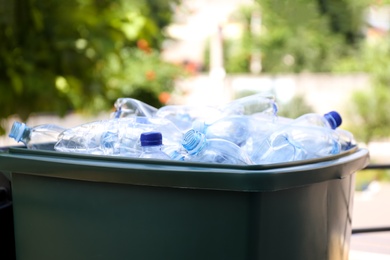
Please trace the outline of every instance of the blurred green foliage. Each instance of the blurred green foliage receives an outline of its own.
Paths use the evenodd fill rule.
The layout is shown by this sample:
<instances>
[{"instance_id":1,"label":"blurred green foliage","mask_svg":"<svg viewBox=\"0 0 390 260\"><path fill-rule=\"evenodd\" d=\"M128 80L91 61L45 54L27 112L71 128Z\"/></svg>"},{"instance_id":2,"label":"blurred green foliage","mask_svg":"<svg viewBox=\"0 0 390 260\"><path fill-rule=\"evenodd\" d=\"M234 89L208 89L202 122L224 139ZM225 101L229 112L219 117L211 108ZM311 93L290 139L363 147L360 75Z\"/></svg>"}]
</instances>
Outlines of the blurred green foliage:
<instances>
[{"instance_id":1,"label":"blurred green foliage","mask_svg":"<svg viewBox=\"0 0 390 260\"><path fill-rule=\"evenodd\" d=\"M282 104L279 106L278 115L283 117L292 118L296 118L305 114L314 112L313 108L309 105L307 103L303 95L296 95L292 97L292 99L287 102Z\"/></svg>"},{"instance_id":2,"label":"blurred green foliage","mask_svg":"<svg viewBox=\"0 0 390 260\"><path fill-rule=\"evenodd\" d=\"M24 1L20 0L10 1L1 0L0 5L0 102L2 106L0 113L0 123L11 115L17 114L25 121L32 112L53 112L63 115L70 110L87 111L99 111L111 108L117 97L128 96L148 101L152 99L155 106L159 105L158 93L172 91L174 78L180 75L181 71L177 66L160 61L159 50L165 37L163 28L171 22L174 4L178 4L180 0L142 0L132 1L120 0L116 1L106 0L76 0L60 1L50 0L42 1L34 0Z\"/></svg>"},{"instance_id":3,"label":"blurred green foliage","mask_svg":"<svg viewBox=\"0 0 390 260\"><path fill-rule=\"evenodd\" d=\"M334 72L339 73L355 71L358 72L367 72L370 76L371 82L370 87L355 92L351 94L351 103L348 107L349 117L351 122L349 128L359 140L368 143L374 139L389 137L390 113L389 114L390 100L390 62L389 58L390 52L390 36L378 39L374 42L369 42L362 45L362 51L353 56L343 60L334 68Z\"/></svg>"},{"instance_id":4,"label":"blurred green foliage","mask_svg":"<svg viewBox=\"0 0 390 260\"><path fill-rule=\"evenodd\" d=\"M369 170L362 170L357 172L356 175L355 189L359 191L365 190L369 184L373 181L386 182L390 182L390 170L378 169L375 170L373 169Z\"/></svg>"},{"instance_id":5,"label":"blurred green foliage","mask_svg":"<svg viewBox=\"0 0 390 260\"><path fill-rule=\"evenodd\" d=\"M253 56L260 54L262 63L262 73L282 73L289 72L296 73L304 71L317 72L329 72L337 60L353 55L358 48L360 42L363 38L362 31L364 12L369 2L368 0L302 0L298 1L280 0L258 0L252 5L243 7L231 18L241 23L245 27L241 39L229 39L226 44L226 69L228 73L241 73L250 71L250 63ZM253 23L262 23L258 26L253 26ZM261 14L261 22L256 17Z\"/></svg>"},{"instance_id":6,"label":"blurred green foliage","mask_svg":"<svg viewBox=\"0 0 390 260\"><path fill-rule=\"evenodd\" d=\"M350 125L344 126L353 133L358 140L367 143L375 139L385 138L389 137L390 114L387 110L390 106L390 42L390 37L385 34L376 38L374 42L367 41L365 35L367 28L365 13L370 6L377 8L390 4L390 1L346 0L301 0L297 1L279 0L257 0L254 5L242 7L232 18L244 25L244 29L242 37L238 39L228 39L225 44L225 65L228 73L250 73L250 64L254 54L261 53L262 73L273 74L311 72L349 73L353 72L366 73L371 77L370 87L351 94L350 103L347 107ZM261 14L261 26L253 27L257 12ZM296 104L300 104L302 97L295 97L291 104L282 106L287 107ZM279 111L288 114L291 110Z\"/></svg>"}]
</instances>

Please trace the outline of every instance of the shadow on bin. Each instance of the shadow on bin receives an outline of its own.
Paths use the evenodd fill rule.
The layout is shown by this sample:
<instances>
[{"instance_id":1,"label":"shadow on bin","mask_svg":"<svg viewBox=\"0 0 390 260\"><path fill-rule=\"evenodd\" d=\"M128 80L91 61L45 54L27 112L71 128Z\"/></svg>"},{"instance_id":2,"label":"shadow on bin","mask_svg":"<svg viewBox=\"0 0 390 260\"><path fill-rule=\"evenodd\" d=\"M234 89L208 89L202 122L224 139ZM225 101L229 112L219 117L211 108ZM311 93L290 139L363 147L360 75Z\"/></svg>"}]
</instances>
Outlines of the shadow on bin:
<instances>
[{"instance_id":1,"label":"shadow on bin","mask_svg":"<svg viewBox=\"0 0 390 260\"><path fill-rule=\"evenodd\" d=\"M15 260L15 253L14 230L12 204L10 182L0 171L0 259L5 260Z\"/></svg>"},{"instance_id":2,"label":"shadow on bin","mask_svg":"<svg viewBox=\"0 0 390 260\"><path fill-rule=\"evenodd\" d=\"M368 150L356 149L337 156L301 162L265 166L259 165L241 166L135 159L68 154L48 151L35 151L19 148L10 148L8 152L0 154L0 170L11 172L14 213L16 254L18 260L105 259L208 259L212 260L243 259L311 259L348 260L355 176L355 172L368 165Z\"/></svg>"}]
</instances>

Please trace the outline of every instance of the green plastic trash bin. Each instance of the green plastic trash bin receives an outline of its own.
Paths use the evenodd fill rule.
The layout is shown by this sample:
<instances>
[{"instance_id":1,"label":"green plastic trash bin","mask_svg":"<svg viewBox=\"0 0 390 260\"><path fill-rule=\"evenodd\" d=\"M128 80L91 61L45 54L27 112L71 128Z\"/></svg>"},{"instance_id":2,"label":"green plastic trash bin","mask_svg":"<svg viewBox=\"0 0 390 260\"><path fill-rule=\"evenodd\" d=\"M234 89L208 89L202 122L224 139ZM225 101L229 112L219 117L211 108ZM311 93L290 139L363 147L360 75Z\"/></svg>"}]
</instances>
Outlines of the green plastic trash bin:
<instances>
[{"instance_id":1,"label":"green plastic trash bin","mask_svg":"<svg viewBox=\"0 0 390 260\"><path fill-rule=\"evenodd\" d=\"M0 153L0 170L11 173L14 215L16 255L18 260L69 260L162 259L193 260L296 259L335 260L348 258L354 188L354 173L368 165L368 150L358 149L336 156L303 162L263 166L259 165L246 166L224 165L123 158L77 155L46 151L34 151L21 148L10 148L8 152Z\"/></svg>"}]
</instances>

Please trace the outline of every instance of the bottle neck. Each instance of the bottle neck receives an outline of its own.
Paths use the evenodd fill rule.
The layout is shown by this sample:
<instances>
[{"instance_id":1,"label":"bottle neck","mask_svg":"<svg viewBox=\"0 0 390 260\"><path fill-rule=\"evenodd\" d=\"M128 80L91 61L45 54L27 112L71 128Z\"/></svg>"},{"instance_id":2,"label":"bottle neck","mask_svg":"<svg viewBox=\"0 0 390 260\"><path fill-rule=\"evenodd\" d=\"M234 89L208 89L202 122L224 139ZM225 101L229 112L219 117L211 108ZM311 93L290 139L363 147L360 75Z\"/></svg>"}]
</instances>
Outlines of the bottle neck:
<instances>
[{"instance_id":1,"label":"bottle neck","mask_svg":"<svg viewBox=\"0 0 390 260\"><path fill-rule=\"evenodd\" d=\"M182 145L188 152L191 155L199 153L204 147L206 144L206 139L204 134L199 132L192 129L193 130L189 130L184 136Z\"/></svg>"},{"instance_id":2,"label":"bottle neck","mask_svg":"<svg viewBox=\"0 0 390 260\"><path fill-rule=\"evenodd\" d=\"M143 152L148 153L156 152L161 151L161 147L163 146L160 145L155 145L151 146L142 146L142 148Z\"/></svg>"},{"instance_id":3,"label":"bottle neck","mask_svg":"<svg viewBox=\"0 0 390 260\"><path fill-rule=\"evenodd\" d=\"M31 132L32 132L31 128L27 127L26 127L23 132L20 140L25 144L27 145L27 143L29 143L31 139Z\"/></svg>"}]
</instances>

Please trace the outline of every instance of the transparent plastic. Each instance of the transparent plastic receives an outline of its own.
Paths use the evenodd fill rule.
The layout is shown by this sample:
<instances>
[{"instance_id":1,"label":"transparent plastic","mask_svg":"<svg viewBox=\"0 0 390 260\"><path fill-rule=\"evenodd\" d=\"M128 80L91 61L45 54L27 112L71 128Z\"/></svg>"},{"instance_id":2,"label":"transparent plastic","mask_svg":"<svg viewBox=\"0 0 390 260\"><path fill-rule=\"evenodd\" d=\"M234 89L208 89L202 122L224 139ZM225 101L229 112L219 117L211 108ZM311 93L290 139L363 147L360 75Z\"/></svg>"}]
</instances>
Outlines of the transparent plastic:
<instances>
[{"instance_id":1,"label":"transparent plastic","mask_svg":"<svg viewBox=\"0 0 390 260\"><path fill-rule=\"evenodd\" d=\"M17 121L13 123L12 128L10 132L9 137L14 139L18 142L22 142L29 149L53 150L54 143L58 141L58 137L62 132L66 130L66 128L57 125L51 124L45 124L32 127L27 126L25 123L17 122Z\"/></svg>"},{"instance_id":2,"label":"transparent plastic","mask_svg":"<svg viewBox=\"0 0 390 260\"><path fill-rule=\"evenodd\" d=\"M329 128L331 129L335 129L341 125L342 121L342 119L338 112L334 111L329 112L323 115L312 113L305 114L295 119L290 124L297 125L316 126Z\"/></svg>"},{"instance_id":3,"label":"transparent plastic","mask_svg":"<svg viewBox=\"0 0 390 260\"><path fill-rule=\"evenodd\" d=\"M115 112L111 114L111 118L115 118L136 117L149 117L147 118L153 117L156 112L157 112L157 108L156 108L136 99L130 98L118 98L115 103L114 105L116 110Z\"/></svg>"},{"instance_id":4,"label":"transparent plastic","mask_svg":"<svg viewBox=\"0 0 390 260\"><path fill-rule=\"evenodd\" d=\"M134 117L132 118L123 118L97 121L81 125L64 131L59 138L59 142L55 145L55 149L59 151L103 155L125 156L132 157L139 157L141 150L140 137L143 132L157 131L163 134L163 143L169 145L179 145L182 139L182 133L169 120L158 118Z\"/></svg>"},{"instance_id":5,"label":"transparent plastic","mask_svg":"<svg viewBox=\"0 0 390 260\"><path fill-rule=\"evenodd\" d=\"M341 149L342 151L346 151L351 149L357 146L357 143L352 133L346 130L342 129L336 129L336 132L339 138L339 141L341 145Z\"/></svg>"},{"instance_id":6,"label":"transparent plastic","mask_svg":"<svg viewBox=\"0 0 390 260\"><path fill-rule=\"evenodd\" d=\"M140 139L141 143L142 151L139 157L140 158L161 159L169 160L171 158L166 154L164 153L162 149L163 145L162 140L162 134L159 132L146 132L141 134Z\"/></svg>"},{"instance_id":7,"label":"transparent plastic","mask_svg":"<svg viewBox=\"0 0 390 260\"><path fill-rule=\"evenodd\" d=\"M264 116L267 115L271 117L271 118L277 115L278 108L276 103L274 97L266 95L259 93L234 100L226 104L219 107L222 112L224 116L235 115L255 115L253 116L260 115Z\"/></svg>"},{"instance_id":8,"label":"transparent plastic","mask_svg":"<svg viewBox=\"0 0 390 260\"><path fill-rule=\"evenodd\" d=\"M278 163L302 160L322 157L337 154L341 152L341 144L337 132L331 129L316 127L311 127L294 125L294 126L285 127L274 132L262 141L255 144L253 151L250 157L255 164L261 164Z\"/></svg>"},{"instance_id":9,"label":"transparent plastic","mask_svg":"<svg viewBox=\"0 0 390 260\"><path fill-rule=\"evenodd\" d=\"M195 120L201 120L206 122L211 123L217 120L222 117L221 111L214 107L208 106L198 106L176 105L168 105L170 106L165 106L161 108L156 112L155 117L168 119L176 125L181 131L185 132L191 129L192 125Z\"/></svg>"},{"instance_id":10,"label":"transparent plastic","mask_svg":"<svg viewBox=\"0 0 390 260\"><path fill-rule=\"evenodd\" d=\"M222 139L207 139L203 133L197 131L192 129L187 132L184 136L182 144L187 151L189 155L188 161L191 161L213 163L230 164L238 164L243 165L252 163L248 156L240 149L240 147L233 143Z\"/></svg>"}]
</instances>

